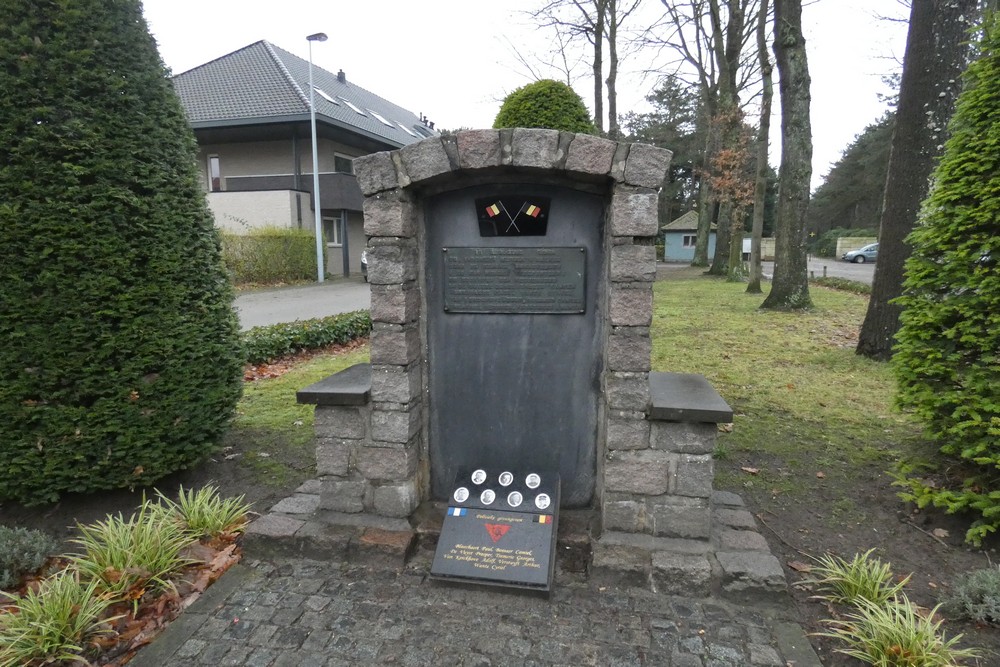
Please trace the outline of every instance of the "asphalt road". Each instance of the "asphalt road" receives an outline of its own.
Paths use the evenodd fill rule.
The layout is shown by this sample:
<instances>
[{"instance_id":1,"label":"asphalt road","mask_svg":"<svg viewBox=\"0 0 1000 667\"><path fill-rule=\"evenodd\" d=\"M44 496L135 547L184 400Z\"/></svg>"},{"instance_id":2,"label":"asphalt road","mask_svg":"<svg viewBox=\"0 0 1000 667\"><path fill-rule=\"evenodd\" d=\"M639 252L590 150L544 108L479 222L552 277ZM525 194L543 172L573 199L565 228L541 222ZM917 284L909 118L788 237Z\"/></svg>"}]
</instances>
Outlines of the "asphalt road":
<instances>
[{"instance_id":1,"label":"asphalt road","mask_svg":"<svg viewBox=\"0 0 1000 667\"><path fill-rule=\"evenodd\" d=\"M838 277L865 283L871 285L873 281L875 267L874 263L855 264L832 258L810 258L808 262L808 269L811 277ZM762 272L768 277L773 276L774 262L762 262Z\"/></svg>"},{"instance_id":2,"label":"asphalt road","mask_svg":"<svg viewBox=\"0 0 1000 667\"><path fill-rule=\"evenodd\" d=\"M370 289L361 277L347 279L339 278L322 283L249 292L238 295L235 304L243 330L258 326L315 318L370 308ZM840 277L865 283L872 284L875 265L871 263L855 264L829 258L810 258L808 266L812 276ZM773 274L773 262L762 262L762 271L769 279Z\"/></svg>"},{"instance_id":3,"label":"asphalt road","mask_svg":"<svg viewBox=\"0 0 1000 667\"><path fill-rule=\"evenodd\" d=\"M370 308L370 288L361 277L353 278L329 280L323 283L241 293L237 298L235 304L243 331L253 327L321 317Z\"/></svg>"}]
</instances>

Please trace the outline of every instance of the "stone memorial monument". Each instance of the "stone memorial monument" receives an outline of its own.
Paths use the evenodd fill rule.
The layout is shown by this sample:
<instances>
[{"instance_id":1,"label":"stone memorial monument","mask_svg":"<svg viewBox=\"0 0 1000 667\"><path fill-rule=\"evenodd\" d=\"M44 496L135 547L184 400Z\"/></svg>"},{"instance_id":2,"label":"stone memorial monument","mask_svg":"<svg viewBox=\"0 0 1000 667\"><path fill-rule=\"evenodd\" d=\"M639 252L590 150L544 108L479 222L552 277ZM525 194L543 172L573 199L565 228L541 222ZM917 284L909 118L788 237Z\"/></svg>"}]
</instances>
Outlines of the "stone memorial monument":
<instances>
[{"instance_id":1,"label":"stone memorial monument","mask_svg":"<svg viewBox=\"0 0 1000 667\"><path fill-rule=\"evenodd\" d=\"M679 576L686 591L707 589L718 543L713 545L712 458L718 423L732 422L732 411L701 376L651 372L650 360L658 191L670 162L669 150L546 129L466 130L355 160L355 169L363 192L373 327L370 364L353 367L299 392L299 402L314 403L321 510L336 522L377 525L408 519L423 501L449 499L459 471L545 470L559 475L562 508L591 508L599 514L599 534L593 535L593 567L630 572L667 590Z\"/></svg>"}]
</instances>

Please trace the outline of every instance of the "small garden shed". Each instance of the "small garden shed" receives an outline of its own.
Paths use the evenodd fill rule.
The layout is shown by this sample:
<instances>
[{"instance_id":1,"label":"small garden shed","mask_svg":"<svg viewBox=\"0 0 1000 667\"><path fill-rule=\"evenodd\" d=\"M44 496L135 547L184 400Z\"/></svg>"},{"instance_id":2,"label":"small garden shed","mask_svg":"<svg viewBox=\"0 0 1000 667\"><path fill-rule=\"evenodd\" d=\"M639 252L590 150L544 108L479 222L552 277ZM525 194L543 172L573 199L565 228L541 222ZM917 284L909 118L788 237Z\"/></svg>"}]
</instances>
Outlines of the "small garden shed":
<instances>
[{"instance_id":1,"label":"small garden shed","mask_svg":"<svg viewBox=\"0 0 1000 667\"><path fill-rule=\"evenodd\" d=\"M664 244L664 262L689 262L694 259L698 221L698 212L692 209L661 228ZM713 224L710 230L708 252L709 257L714 256L716 239L716 225Z\"/></svg>"}]
</instances>

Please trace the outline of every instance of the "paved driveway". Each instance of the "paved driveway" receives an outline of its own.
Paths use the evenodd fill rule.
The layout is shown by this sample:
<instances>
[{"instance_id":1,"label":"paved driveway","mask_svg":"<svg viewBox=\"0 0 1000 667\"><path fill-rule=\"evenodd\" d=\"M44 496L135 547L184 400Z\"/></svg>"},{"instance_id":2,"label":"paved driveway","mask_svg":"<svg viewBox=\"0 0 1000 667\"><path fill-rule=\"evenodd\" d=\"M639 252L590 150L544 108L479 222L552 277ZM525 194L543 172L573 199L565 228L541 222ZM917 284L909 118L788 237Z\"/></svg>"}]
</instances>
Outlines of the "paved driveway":
<instances>
[{"instance_id":1,"label":"paved driveway","mask_svg":"<svg viewBox=\"0 0 1000 667\"><path fill-rule=\"evenodd\" d=\"M875 263L854 264L831 258L817 258L809 257L808 268L811 277L838 277L865 283L871 285L873 281L875 267ZM762 272L768 277L773 276L773 262L762 262Z\"/></svg>"},{"instance_id":2,"label":"paved driveway","mask_svg":"<svg viewBox=\"0 0 1000 667\"><path fill-rule=\"evenodd\" d=\"M344 279L329 280L323 283L248 292L239 295L235 303L242 329L246 330L253 327L321 317L370 308L370 288L361 277Z\"/></svg>"}]
</instances>

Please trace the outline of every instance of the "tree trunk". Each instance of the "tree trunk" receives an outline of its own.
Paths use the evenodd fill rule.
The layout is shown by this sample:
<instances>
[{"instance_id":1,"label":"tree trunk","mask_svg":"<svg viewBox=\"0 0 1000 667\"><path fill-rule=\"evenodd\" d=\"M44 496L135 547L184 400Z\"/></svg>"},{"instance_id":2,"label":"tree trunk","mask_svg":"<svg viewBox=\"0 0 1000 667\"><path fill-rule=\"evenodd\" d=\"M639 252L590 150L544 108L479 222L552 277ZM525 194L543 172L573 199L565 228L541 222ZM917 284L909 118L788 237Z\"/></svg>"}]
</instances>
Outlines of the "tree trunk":
<instances>
[{"instance_id":1,"label":"tree trunk","mask_svg":"<svg viewBox=\"0 0 1000 667\"><path fill-rule=\"evenodd\" d=\"M707 176L703 174L699 180L698 203L698 223L695 248L692 266L701 267L708 267L708 250L711 228L714 216L714 204L711 194L711 190Z\"/></svg>"},{"instance_id":2,"label":"tree trunk","mask_svg":"<svg viewBox=\"0 0 1000 667\"><path fill-rule=\"evenodd\" d=\"M762 273L761 266L761 247L767 184L770 120L773 93L772 74L772 67L766 45L766 20L769 0L761 0L757 28L758 57L761 69L762 84L761 111L757 142L758 153L755 178L749 282L746 292L756 294L762 293L761 284Z\"/></svg>"},{"instance_id":3,"label":"tree trunk","mask_svg":"<svg viewBox=\"0 0 1000 667\"><path fill-rule=\"evenodd\" d=\"M742 257L743 253L744 225L743 223L744 211L743 207L735 207L732 216L730 240L730 250L728 259L727 274L727 280L734 282L742 282L746 277L746 271L744 266Z\"/></svg>"},{"instance_id":4,"label":"tree trunk","mask_svg":"<svg viewBox=\"0 0 1000 667\"><path fill-rule=\"evenodd\" d=\"M801 0L775 0L774 30L775 34L774 48L779 75L779 90L782 112L782 154L779 174L780 190L777 209L775 270L771 290L761 307L782 310L805 309L812 307L808 286L805 218L810 192L812 145L810 117L810 80L804 38L801 27Z\"/></svg>"},{"instance_id":5,"label":"tree trunk","mask_svg":"<svg viewBox=\"0 0 1000 667\"><path fill-rule=\"evenodd\" d=\"M915 224L921 203L928 191L928 180L945 142L946 130L960 86L959 81L969 55L968 30L978 13L979 0L913 0L904 63L880 222L879 250L871 296L856 352L872 359L884 361L890 359L901 310L892 300L901 295L905 261L911 252L905 241Z\"/></svg>"},{"instance_id":6,"label":"tree trunk","mask_svg":"<svg viewBox=\"0 0 1000 667\"><path fill-rule=\"evenodd\" d=\"M607 87L608 115L608 133L611 138L617 140L621 135L617 115L617 102L616 83L618 67L617 36L618 19L617 12L617 0L608 0L606 5L607 9L609 38L608 37L609 63L609 73L606 81Z\"/></svg>"},{"instance_id":7,"label":"tree trunk","mask_svg":"<svg viewBox=\"0 0 1000 667\"><path fill-rule=\"evenodd\" d=\"M730 245L731 229L733 214L733 205L731 201L724 200L720 202L717 222L716 241L715 251L712 264L707 273L711 275L725 276L727 272Z\"/></svg>"},{"instance_id":8,"label":"tree trunk","mask_svg":"<svg viewBox=\"0 0 1000 667\"><path fill-rule=\"evenodd\" d=\"M593 37L594 55L592 71L594 78L594 123L599 135L604 133L603 117L604 113L603 104L603 42L606 0L598 0L595 4L596 13Z\"/></svg>"}]
</instances>

